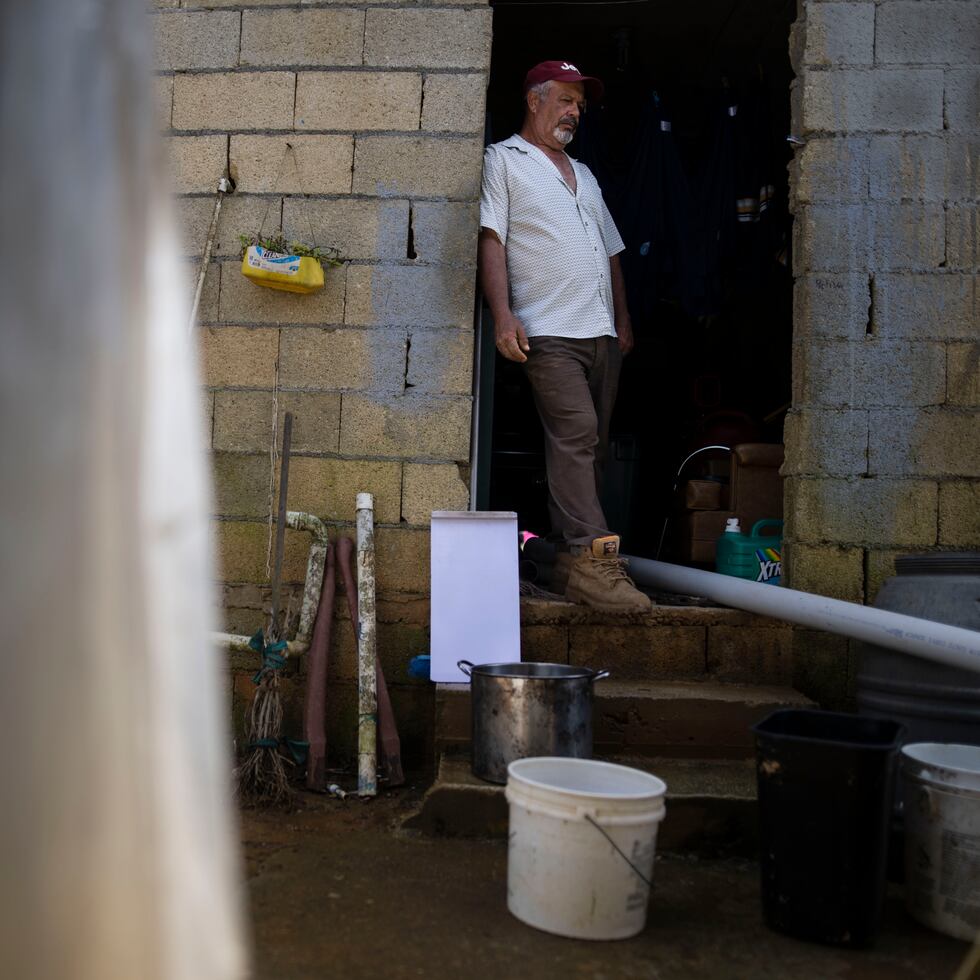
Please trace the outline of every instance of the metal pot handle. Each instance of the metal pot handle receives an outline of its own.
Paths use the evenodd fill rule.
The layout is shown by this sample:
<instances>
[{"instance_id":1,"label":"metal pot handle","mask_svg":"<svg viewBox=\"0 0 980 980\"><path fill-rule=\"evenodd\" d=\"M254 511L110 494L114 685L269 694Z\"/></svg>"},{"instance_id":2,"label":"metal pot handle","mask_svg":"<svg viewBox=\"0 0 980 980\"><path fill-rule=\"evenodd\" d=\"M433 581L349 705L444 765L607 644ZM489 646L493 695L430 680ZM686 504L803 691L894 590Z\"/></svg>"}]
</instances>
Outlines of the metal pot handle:
<instances>
[{"instance_id":1,"label":"metal pot handle","mask_svg":"<svg viewBox=\"0 0 980 980\"><path fill-rule=\"evenodd\" d=\"M457 665L458 669L468 677L471 677L471 672L474 665L472 662L465 660L458 660Z\"/></svg>"},{"instance_id":2,"label":"metal pot handle","mask_svg":"<svg viewBox=\"0 0 980 980\"><path fill-rule=\"evenodd\" d=\"M598 680L610 677L610 669L600 669L594 673L593 680Z\"/></svg>"}]
</instances>

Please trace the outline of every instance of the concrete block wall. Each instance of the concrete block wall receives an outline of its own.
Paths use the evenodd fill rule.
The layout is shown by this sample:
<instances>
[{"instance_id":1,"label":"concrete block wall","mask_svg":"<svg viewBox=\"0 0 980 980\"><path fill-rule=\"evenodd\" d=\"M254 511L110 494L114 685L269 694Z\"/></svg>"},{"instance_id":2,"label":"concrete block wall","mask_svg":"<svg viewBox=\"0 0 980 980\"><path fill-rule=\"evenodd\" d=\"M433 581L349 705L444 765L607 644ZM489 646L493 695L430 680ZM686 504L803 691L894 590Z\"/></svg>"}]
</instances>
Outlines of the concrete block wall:
<instances>
[{"instance_id":1,"label":"concrete block wall","mask_svg":"<svg viewBox=\"0 0 980 980\"><path fill-rule=\"evenodd\" d=\"M801 0L790 46L795 72L792 132L804 141L791 165L795 284L793 406L786 423L786 576L792 587L870 603L900 553L980 546L980 318L978 314L978 202L980 182L980 5L970 0ZM846 704L853 692L854 659L846 643L815 633L797 637L798 686L828 704Z\"/></svg>"},{"instance_id":2,"label":"concrete block wall","mask_svg":"<svg viewBox=\"0 0 980 980\"><path fill-rule=\"evenodd\" d=\"M376 501L379 634L397 708L417 736L428 690L405 675L407 658L427 647L428 518L432 509L466 509L471 415L472 328L484 103L490 56L491 12L480 0L389 0L376 4L266 0L158 0L153 16L157 46L157 112L167 139L188 283L196 281L219 178L230 174L237 190L224 201L200 309L199 335L216 484L215 534L223 584L224 626L246 634L262 624L267 599L272 414L294 413L289 507L316 513L338 532L352 534L356 492L371 491ZM324 291L306 297L257 287L240 275L239 236L259 230L339 248L345 264L327 271ZM335 704L351 707L353 678L350 640L337 622L331 671ZM285 576L296 612L309 538L288 532ZM241 663L234 685L237 717L252 693L245 678L254 665ZM335 730L335 748L351 749L353 725ZM301 677L289 688L301 699ZM300 701L290 707L295 724Z\"/></svg>"}]
</instances>

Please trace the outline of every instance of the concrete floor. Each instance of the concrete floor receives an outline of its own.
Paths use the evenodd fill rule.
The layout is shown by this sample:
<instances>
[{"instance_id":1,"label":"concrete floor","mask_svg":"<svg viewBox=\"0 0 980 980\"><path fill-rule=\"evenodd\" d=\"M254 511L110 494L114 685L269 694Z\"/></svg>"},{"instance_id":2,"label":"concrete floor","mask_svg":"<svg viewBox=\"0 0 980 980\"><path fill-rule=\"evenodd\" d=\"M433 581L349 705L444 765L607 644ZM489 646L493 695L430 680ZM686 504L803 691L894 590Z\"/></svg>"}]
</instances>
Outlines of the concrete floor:
<instances>
[{"instance_id":1,"label":"concrete floor","mask_svg":"<svg viewBox=\"0 0 980 980\"><path fill-rule=\"evenodd\" d=\"M242 821L257 980L292 980L302 978L462 978L466 980L580 978L596 980L769 980L936 980L953 977L969 946L922 928L906 915L897 890L890 894L876 947L866 951L839 950L797 941L769 931L762 922L756 864L745 860L708 861L682 855L658 855L646 930L634 939L603 944L568 940L537 931L512 918L506 908L506 841L431 839L400 830L400 823L418 804L426 779L368 802L301 795L289 811L244 811Z\"/></svg>"}]
</instances>

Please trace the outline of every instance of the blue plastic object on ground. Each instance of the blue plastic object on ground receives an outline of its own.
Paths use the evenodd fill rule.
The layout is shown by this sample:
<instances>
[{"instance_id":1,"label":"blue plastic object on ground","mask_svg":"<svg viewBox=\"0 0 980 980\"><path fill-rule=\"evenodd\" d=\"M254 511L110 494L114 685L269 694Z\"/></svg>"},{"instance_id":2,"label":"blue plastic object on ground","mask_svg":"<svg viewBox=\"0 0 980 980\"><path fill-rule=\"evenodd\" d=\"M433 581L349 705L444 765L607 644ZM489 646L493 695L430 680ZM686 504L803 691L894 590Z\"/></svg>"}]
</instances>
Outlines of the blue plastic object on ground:
<instances>
[{"instance_id":1,"label":"blue plastic object on ground","mask_svg":"<svg viewBox=\"0 0 980 980\"><path fill-rule=\"evenodd\" d=\"M430 678L430 657L427 653L422 655L418 655L412 658L409 663L408 672L410 676L427 680Z\"/></svg>"}]
</instances>

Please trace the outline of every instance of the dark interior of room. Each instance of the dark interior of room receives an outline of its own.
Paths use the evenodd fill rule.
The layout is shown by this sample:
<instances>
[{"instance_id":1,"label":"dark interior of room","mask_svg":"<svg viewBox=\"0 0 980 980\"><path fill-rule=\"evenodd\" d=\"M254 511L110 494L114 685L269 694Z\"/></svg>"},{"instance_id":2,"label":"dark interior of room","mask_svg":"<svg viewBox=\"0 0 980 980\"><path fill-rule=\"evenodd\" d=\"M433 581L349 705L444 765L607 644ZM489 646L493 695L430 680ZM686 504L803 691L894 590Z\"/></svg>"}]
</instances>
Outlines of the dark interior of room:
<instances>
[{"instance_id":1,"label":"dark interior of room","mask_svg":"<svg viewBox=\"0 0 980 980\"><path fill-rule=\"evenodd\" d=\"M622 256L637 347L624 364L603 496L609 526L622 534L625 552L655 557L666 519L679 506L673 488L683 461L701 446L780 441L791 381L792 289L787 181L790 88L789 29L795 14L795 0L698 0L694 3L638 2L501 2L494 3L494 35L487 118L487 143L504 139L521 126L523 76L531 65L546 59L566 59L605 82L603 103L590 106L568 152L592 168L628 249ZM489 464L479 468L478 507L519 512L519 525L542 535L548 531L547 498L539 423L521 367L493 354L492 342L484 347L481 413L493 413ZM702 452L685 467L681 476L727 481L727 453ZM672 516L662 556L680 558ZM485 376L492 364L492 386Z\"/></svg>"}]
</instances>

